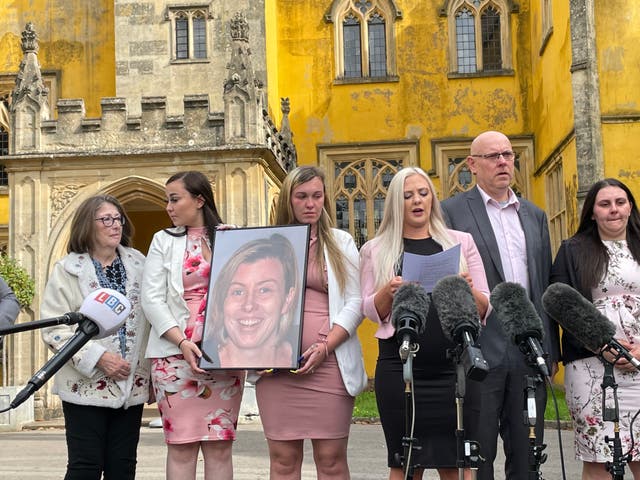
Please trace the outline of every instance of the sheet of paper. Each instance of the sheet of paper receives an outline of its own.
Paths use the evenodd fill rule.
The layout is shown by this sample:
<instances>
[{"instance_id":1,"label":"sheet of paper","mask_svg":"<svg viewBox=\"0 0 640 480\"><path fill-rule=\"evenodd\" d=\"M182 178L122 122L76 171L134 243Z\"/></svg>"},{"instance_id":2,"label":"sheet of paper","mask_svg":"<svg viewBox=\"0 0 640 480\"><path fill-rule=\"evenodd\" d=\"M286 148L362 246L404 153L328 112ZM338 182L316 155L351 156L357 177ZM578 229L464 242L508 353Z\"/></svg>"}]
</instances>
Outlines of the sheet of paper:
<instances>
[{"instance_id":1,"label":"sheet of paper","mask_svg":"<svg viewBox=\"0 0 640 480\"><path fill-rule=\"evenodd\" d=\"M420 283L428 293L432 292L433 288L439 279L449 275L456 275L459 273L460 253L461 251L460 244L441 252L431 255L418 255L405 252L403 258L402 276L404 281L411 281Z\"/></svg>"}]
</instances>

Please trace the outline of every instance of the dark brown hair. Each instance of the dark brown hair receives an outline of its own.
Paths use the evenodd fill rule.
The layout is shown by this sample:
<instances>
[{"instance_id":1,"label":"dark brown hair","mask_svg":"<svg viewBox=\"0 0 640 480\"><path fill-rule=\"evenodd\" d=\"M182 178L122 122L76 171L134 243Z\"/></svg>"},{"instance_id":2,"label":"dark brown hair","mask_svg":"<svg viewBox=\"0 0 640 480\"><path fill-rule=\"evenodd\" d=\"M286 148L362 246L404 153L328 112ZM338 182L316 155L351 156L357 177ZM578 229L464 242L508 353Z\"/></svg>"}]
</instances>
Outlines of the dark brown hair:
<instances>
[{"instance_id":1,"label":"dark brown hair","mask_svg":"<svg viewBox=\"0 0 640 480\"><path fill-rule=\"evenodd\" d=\"M133 234L133 226L123 207L117 199L110 195L95 195L84 200L75 213L72 219L70 237L67 247L67 253L91 253L95 245L97 228L95 219L97 212L104 203L109 203L116 207L124 222L120 244L126 247L130 247Z\"/></svg>"},{"instance_id":2,"label":"dark brown hair","mask_svg":"<svg viewBox=\"0 0 640 480\"><path fill-rule=\"evenodd\" d=\"M214 242L215 230L216 226L223 223L216 206L211 185L207 177L202 173L198 171L183 171L173 175L166 181L165 186L178 180L182 180L185 189L194 197L201 197L204 201L203 208L204 222L210 241ZM168 234L174 234L166 230Z\"/></svg>"},{"instance_id":3,"label":"dark brown hair","mask_svg":"<svg viewBox=\"0 0 640 480\"><path fill-rule=\"evenodd\" d=\"M601 240L596 222L593 218L593 212L598 192L602 189L609 186L621 188L626 194L627 198L631 205L630 213L626 230L626 239L628 247L635 261L640 264L640 215L633 195L628 187L619 180L612 178L607 178L597 182L591 187L586 195L580 218L580 222L576 233L573 238L577 245L579 261L578 268L578 276L582 289L594 288L603 277L608 267L609 258L607 249Z\"/></svg>"}]
</instances>

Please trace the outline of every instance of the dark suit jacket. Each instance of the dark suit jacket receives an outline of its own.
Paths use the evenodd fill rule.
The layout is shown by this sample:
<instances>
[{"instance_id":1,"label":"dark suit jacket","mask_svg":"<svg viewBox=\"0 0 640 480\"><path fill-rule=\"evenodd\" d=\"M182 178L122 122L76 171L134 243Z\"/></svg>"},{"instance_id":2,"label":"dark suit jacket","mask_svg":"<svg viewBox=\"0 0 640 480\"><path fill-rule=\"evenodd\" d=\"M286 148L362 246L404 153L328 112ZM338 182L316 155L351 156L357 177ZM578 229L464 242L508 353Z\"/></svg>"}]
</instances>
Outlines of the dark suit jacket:
<instances>
[{"instance_id":1,"label":"dark suit jacket","mask_svg":"<svg viewBox=\"0 0 640 480\"><path fill-rule=\"evenodd\" d=\"M518 213L524 232L526 243L530 298L543 322L544 330L543 349L549 354L548 363L557 362L559 358L559 338L557 324L548 318L542 306L541 297L549 284L552 260L549 234L546 214L529 201L520 198L520 208ZM450 228L467 232L472 235L482 258L490 290L505 280L497 243L482 197L477 187L441 202L446 221ZM504 333L501 322L497 317L496 313L492 312L480 336L479 341L486 360L492 367L502 363L508 340Z\"/></svg>"}]
</instances>

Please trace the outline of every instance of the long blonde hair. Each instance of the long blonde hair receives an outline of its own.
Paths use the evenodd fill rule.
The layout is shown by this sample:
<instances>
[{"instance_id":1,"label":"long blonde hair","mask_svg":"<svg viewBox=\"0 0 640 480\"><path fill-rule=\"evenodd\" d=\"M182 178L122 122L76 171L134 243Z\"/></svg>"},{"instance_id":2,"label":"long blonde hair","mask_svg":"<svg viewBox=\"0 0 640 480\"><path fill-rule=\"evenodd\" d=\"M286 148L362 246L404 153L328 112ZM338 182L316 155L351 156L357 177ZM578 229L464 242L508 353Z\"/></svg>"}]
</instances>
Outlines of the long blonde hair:
<instances>
[{"instance_id":1,"label":"long blonde hair","mask_svg":"<svg viewBox=\"0 0 640 480\"><path fill-rule=\"evenodd\" d=\"M404 183L407 178L414 175L420 175L427 181L432 196L431 211L429 215L429 231L432 238L446 250L456 245L456 240L451 237L446 226L439 201L437 197L433 183L427 174L420 167L405 167L398 171L390 182L385 200L383 217L375 237L373 241L377 244L379 253L374 266L375 289L380 288L392 278L399 267L404 252L403 237L404 203ZM467 271L467 265L462 253L460 259L460 272Z\"/></svg>"},{"instance_id":2,"label":"long blonde hair","mask_svg":"<svg viewBox=\"0 0 640 480\"><path fill-rule=\"evenodd\" d=\"M284 225L300 223L296 220L291 203L292 191L298 186L315 178L322 180L324 196L324 206L317 224L318 246L316 253L316 264L324 271L325 266L324 251L326 247L329 260L337 278L340 291L344 292L347 280L347 271L344 263L349 260L343 254L336 241L331 231L333 224L331 213L331 203L326 193L325 176L322 170L314 166L300 166L291 171L284 180L276 206L275 225Z\"/></svg>"}]
</instances>

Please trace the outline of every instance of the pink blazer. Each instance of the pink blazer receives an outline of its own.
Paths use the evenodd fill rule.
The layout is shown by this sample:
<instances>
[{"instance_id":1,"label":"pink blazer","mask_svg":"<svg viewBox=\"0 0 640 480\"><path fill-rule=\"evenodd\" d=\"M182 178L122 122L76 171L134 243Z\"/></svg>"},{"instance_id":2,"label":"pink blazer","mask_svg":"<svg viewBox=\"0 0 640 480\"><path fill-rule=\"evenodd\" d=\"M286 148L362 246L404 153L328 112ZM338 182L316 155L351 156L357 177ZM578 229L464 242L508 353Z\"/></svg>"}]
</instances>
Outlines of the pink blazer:
<instances>
[{"instance_id":1,"label":"pink blazer","mask_svg":"<svg viewBox=\"0 0 640 480\"><path fill-rule=\"evenodd\" d=\"M390 314L381 319L375 307L374 298L376 291L374 287L375 281L373 267L379 249L375 238L364 244L360 252L360 277L362 296L362 310L364 315L379 324L375 334L375 338L384 339L392 337L395 331L390 321ZM489 289L481 257L471 235L464 232L448 229L449 234L461 245L461 251L465 259L475 288L484 294L489 298ZM492 311L490 305L485 317Z\"/></svg>"}]
</instances>

